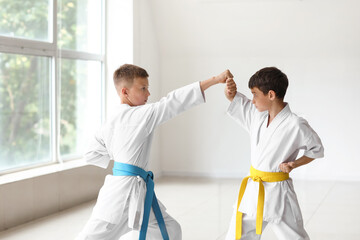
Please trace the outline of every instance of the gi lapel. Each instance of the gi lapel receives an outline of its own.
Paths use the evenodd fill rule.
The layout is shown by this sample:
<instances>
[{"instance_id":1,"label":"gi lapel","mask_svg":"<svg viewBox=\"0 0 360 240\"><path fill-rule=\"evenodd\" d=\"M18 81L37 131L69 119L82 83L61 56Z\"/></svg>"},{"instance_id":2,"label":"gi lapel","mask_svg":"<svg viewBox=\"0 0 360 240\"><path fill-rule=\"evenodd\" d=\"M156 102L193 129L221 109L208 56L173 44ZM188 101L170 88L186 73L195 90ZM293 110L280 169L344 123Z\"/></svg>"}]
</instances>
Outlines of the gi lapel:
<instances>
[{"instance_id":1,"label":"gi lapel","mask_svg":"<svg viewBox=\"0 0 360 240\"><path fill-rule=\"evenodd\" d=\"M262 134L262 139L259 139L257 147L260 149L266 147L271 139L272 136L279 126L291 113L291 111L289 106L286 102L286 105L275 117L269 125L266 130L264 134ZM267 113L265 118L263 118L263 124L266 124L267 126L268 119L268 115ZM259 126L261 127L261 122ZM260 131L260 128L257 130Z\"/></svg>"}]
</instances>

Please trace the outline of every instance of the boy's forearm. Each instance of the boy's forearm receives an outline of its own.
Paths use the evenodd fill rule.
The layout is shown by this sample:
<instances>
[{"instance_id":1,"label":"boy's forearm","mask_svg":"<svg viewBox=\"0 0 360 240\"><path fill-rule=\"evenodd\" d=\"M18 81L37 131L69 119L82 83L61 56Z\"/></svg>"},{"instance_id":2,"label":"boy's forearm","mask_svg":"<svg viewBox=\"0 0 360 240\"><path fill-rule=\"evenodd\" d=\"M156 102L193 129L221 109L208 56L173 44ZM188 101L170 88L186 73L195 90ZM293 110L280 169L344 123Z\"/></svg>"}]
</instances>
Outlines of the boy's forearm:
<instances>
[{"instance_id":1,"label":"boy's forearm","mask_svg":"<svg viewBox=\"0 0 360 240\"><path fill-rule=\"evenodd\" d=\"M219 83L219 82L216 77L213 77L211 78L200 82L200 87L202 91L203 92L210 87L214 85Z\"/></svg>"},{"instance_id":2,"label":"boy's forearm","mask_svg":"<svg viewBox=\"0 0 360 240\"><path fill-rule=\"evenodd\" d=\"M313 161L314 159L315 158L310 158L306 156L303 156L294 161L295 166L293 167L295 168L305 165Z\"/></svg>"}]
</instances>

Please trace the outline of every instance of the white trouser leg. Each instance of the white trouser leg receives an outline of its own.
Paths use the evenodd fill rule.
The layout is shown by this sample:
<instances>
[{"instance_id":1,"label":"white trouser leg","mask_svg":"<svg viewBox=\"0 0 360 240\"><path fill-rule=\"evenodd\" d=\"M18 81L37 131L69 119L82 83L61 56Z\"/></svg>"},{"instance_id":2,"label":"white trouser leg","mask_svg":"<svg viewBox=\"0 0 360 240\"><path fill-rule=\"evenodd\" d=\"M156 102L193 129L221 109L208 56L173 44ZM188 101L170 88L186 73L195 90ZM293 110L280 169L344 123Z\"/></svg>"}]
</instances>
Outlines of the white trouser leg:
<instances>
[{"instance_id":1,"label":"white trouser leg","mask_svg":"<svg viewBox=\"0 0 360 240\"><path fill-rule=\"evenodd\" d=\"M75 240L118 240L122 236L132 230L128 226L128 208L125 208L123 213L121 217L122 218L119 223L115 224L99 219L92 216L90 218L84 227Z\"/></svg>"},{"instance_id":2,"label":"white trouser leg","mask_svg":"<svg viewBox=\"0 0 360 240\"><path fill-rule=\"evenodd\" d=\"M128 226L127 209L122 216L126 216L117 224L112 224L102 220L96 219L91 217L80 234L77 236L76 240L118 240L122 236L132 230ZM170 240L182 240L182 233L181 229L180 224L165 211L162 211L162 213L167 230ZM151 208L149 219L149 221L146 238L148 240L161 240L162 238L161 232L159 227L155 216Z\"/></svg>"},{"instance_id":3,"label":"white trouser leg","mask_svg":"<svg viewBox=\"0 0 360 240\"><path fill-rule=\"evenodd\" d=\"M181 240L182 238L182 233L180 224L165 211L162 211L162 213L166 227L170 240ZM146 239L153 240L159 240L163 239L161 233L160 229L155 216L152 209L151 210L149 219L149 223L147 232Z\"/></svg>"},{"instance_id":4,"label":"white trouser leg","mask_svg":"<svg viewBox=\"0 0 360 240\"><path fill-rule=\"evenodd\" d=\"M76 240L118 240L121 236L125 234L131 230L128 226L126 221L124 220L117 224L108 223L108 222L98 219L90 218L88 222L86 224L84 228L77 237Z\"/></svg>"},{"instance_id":5,"label":"white trouser leg","mask_svg":"<svg viewBox=\"0 0 360 240\"><path fill-rule=\"evenodd\" d=\"M294 215L289 215L285 214L285 215L279 223L271 223L271 227L278 238L280 240L290 240L288 239L295 240L310 240L310 239L307 233L304 228L303 221L301 220L296 221L293 216Z\"/></svg>"},{"instance_id":6,"label":"white trouser leg","mask_svg":"<svg viewBox=\"0 0 360 240\"><path fill-rule=\"evenodd\" d=\"M259 240L261 237L261 235L257 235L256 232L256 217L252 217L247 215L248 214L243 214L242 223L242 233L241 240ZM236 223L236 213L235 211L232 217L227 235L225 239L228 240L235 240L235 235L236 227L235 229ZM263 222L262 230L263 232L266 227L268 222L264 221Z\"/></svg>"}]
</instances>

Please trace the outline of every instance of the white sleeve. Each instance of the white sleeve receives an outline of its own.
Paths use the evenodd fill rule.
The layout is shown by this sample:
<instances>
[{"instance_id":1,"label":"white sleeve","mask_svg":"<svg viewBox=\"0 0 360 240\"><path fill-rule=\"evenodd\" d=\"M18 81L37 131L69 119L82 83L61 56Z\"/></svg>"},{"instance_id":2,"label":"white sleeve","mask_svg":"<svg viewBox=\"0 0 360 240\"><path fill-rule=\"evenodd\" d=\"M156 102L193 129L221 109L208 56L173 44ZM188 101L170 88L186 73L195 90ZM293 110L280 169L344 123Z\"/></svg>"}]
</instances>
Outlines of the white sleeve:
<instances>
[{"instance_id":1,"label":"white sleeve","mask_svg":"<svg viewBox=\"0 0 360 240\"><path fill-rule=\"evenodd\" d=\"M159 125L187 110L201 103L205 103L205 99L201 90L200 86L200 82L196 82L189 85L182 87L171 92L165 97L164 97L157 102L152 104L147 104L147 113L144 115L147 116L146 121L146 129L149 134Z\"/></svg>"},{"instance_id":2,"label":"white sleeve","mask_svg":"<svg viewBox=\"0 0 360 240\"><path fill-rule=\"evenodd\" d=\"M320 158L324 157L324 149L321 141L319 137L316 132L312 129L306 120L302 119L301 120L300 129L303 133L304 139L304 155L310 158Z\"/></svg>"},{"instance_id":3,"label":"white sleeve","mask_svg":"<svg viewBox=\"0 0 360 240\"><path fill-rule=\"evenodd\" d=\"M252 121L255 114L256 109L255 107L249 99L244 95L238 92L237 92L229 107L228 108L227 112L229 116L230 116L237 122L242 126L249 132Z\"/></svg>"},{"instance_id":4,"label":"white sleeve","mask_svg":"<svg viewBox=\"0 0 360 240\"><path fill-rule=\"evenodd\" d=\"M85 153L84 157L86 162L89 164L104 168L108 168L107 167L110 161L110 157L106 148L104 141L101 137L101 131L100 131L95 134L95 136L91 141L89 146L89 150Z\"/></svg>"}]
</instances>

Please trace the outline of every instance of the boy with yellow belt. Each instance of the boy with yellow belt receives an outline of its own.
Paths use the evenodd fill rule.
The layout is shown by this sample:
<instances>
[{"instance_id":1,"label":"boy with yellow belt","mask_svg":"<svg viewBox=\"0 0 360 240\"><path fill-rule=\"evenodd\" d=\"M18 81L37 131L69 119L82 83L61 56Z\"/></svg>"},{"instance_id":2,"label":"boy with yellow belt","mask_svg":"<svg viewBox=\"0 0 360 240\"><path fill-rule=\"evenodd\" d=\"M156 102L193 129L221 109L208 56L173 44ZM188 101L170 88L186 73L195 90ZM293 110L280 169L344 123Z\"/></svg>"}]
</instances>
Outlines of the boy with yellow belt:
<instances>
[{"instance_id":1,"label":"boy with yellow belt","mask_svg":"<svg viewBox=\"0 0 360 240\"><path fill-rule=\"evenodd\" d=\"M311 162L316 158L322 158L324 150L320 139L316 133L309 125L307 121L291 112L289 104L283 101L288 85L288 80L286 75L275 67L268 67L260 70L251 77L248 84L254 97L252 101L242 94L236 91L236 85L233 79L228 79L225 90L225 95L231 102L228 111L229 115L249 132L251 144L251 167L249 176L243 179L240 189L235 211L233 215L227 235L226 240L243 239L260 239L263 230L269 222L279 240L302 240L310 239L304 228L301 212L289 173L295 168ZM304 150L304 155L296 159L300 150Z\"/></svg>"}]
</instances>

